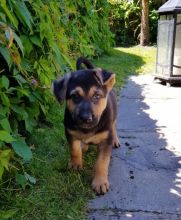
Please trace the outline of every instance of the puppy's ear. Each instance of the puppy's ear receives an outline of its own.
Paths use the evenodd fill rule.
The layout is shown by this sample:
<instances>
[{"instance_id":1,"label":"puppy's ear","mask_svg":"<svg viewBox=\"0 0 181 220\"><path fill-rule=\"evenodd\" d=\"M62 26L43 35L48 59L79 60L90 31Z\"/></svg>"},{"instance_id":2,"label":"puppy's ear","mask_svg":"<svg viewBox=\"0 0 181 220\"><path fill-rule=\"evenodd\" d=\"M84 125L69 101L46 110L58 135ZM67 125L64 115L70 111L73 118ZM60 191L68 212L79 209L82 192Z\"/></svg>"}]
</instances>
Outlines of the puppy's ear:
<instances>
[{"instance_id":1,"label":"puppy's ear","mask_svg":"<svg viewBox=\"0 0 181 220\"><path fill-rule=\"evenodd\" d=\"M104 82L103 78L102 69L101 68L97 68L93 70L94 76L97 82L102 86L103 86Z\"/></svg>"},{"instance_id":2,"label":"puppy's ear","mask_svg":"<svg viewBox=\"0 0 181 220\"><path fill-rule=\"evenodd\" d=\"M112 73L105 70L102 70L101 68L98 68L94 69L94 75L98 83L103 86L107 86L106 87L108 90L109 91L112 89L115 83L115 74Z\"/></svg>"},{"instance_id":3,"label":"puppy's ear","mask_svg":"<svg viewBox=\"0 0 181 220\"><path fill-rule=\"evenodd\" d=\"M110 92L111 88L112 89L116 81L115 76L115 74L114 73L110 73L109 72L105 73L106 77L105 76L106 80L104 82L104 84ZM104 70L103 73L104 75ZM107 77L108 75L108 79ZM108 73L110 74L107 74Z\"/></svg>"},{"instance_id":4,"label":"puppy's ear","mask_svg":"<svg viewBox=\"0 0 181 220\"><path fill-rule=\"evenodd\" d=\"M71 76L71 74L69 73L65 75L65 76L53 81L52 86L52 90L55 96L60 103L60 104L64 104L63 103L66 97L67 87L69 80Z\"/></svg>"}]
</instances>

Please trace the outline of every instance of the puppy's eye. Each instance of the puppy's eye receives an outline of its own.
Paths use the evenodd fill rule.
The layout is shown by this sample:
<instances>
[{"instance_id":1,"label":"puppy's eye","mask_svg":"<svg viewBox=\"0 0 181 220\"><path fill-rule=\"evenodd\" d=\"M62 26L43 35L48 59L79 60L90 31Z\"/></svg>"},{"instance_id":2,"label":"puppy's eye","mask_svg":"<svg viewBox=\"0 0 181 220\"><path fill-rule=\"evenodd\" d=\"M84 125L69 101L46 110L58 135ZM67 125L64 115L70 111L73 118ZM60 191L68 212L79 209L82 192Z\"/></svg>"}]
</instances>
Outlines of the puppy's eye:
<instances>
[{"instance_id":1,"label":"puppy's eye","mask_svg":"<svg viewBox=\"0 0 181 220\"><path fill-rule=\"evenodd\" d=\"M101 95L97 93L95 93L92 97L93 102L97 102L101 97Z\"/></svg>"},{"instance_id":2,"label":"puppy's eye","mask_svg":"<svg viewBox=\"0 0 181 220\"><path fill-rule=\"evenodd\" d=\"M81 100L81 96L77 93L75 93L71 95L71 99L75 102L79 102Z\"/></svg>"}]
</instances>

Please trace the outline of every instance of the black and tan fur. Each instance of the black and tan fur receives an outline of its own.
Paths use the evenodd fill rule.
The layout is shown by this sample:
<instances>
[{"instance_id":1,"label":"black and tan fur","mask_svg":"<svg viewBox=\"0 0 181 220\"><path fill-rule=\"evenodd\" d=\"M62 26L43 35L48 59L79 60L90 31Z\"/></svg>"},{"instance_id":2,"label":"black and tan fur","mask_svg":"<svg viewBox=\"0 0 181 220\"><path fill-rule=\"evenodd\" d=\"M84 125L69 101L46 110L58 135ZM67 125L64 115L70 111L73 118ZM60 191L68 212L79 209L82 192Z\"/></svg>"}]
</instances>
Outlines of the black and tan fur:
<instances>
[{"instance_id":1,"label":"black and tan fur","mask_svg":"<svg viewBox=\"0 0 181 220\"><path fill-rule=\"evenodd\" d=\"M81 170L83 166L82 155L82 151L85 152L88 148L88 144L94 144L98 146L98 155L94 170L94 175L92 183L92 188L98 194L103 194L107 192L109 188L108 175L108 169L112 148L112 146L116 147L120 146L115 126L117 113L117 107L115 94L112 89L115 83L115 74L99 68L94 68L92 64L85 58L82 57L77 60L77 71L66 74L63 78L53 81L53 90L56 97L61 104L66 100L64 123L66 136L70 146L71 157L69 165L72 168L76 170ZM88 69L82 69L81 67L83 63Z\"/></svg>"}]
</instances>

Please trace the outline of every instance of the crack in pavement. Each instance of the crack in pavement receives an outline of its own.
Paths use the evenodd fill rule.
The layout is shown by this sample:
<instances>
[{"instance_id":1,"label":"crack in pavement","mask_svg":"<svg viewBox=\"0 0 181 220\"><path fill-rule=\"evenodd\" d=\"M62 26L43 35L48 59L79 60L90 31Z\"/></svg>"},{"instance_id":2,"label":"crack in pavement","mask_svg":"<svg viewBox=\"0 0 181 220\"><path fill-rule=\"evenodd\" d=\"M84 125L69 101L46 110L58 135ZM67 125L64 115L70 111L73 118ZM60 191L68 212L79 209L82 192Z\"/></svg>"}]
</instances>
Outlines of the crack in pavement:
<instances>
[{"instance_id":1,"label":"crack in pavement","mask_svg":"<svg viewBox=\"0 0 181 220\"><path fill-rule=\"evenodd\" d=\"M161 170L163 170L169 172L173 172L177 171L180 167L179 166L174 169L169 168L169 167L158 166L154 165L156 166L153 165L149 167L145 166L144 167L145 168L140 169L142 168L137 168L139 167L143 167L143 165L144 164L138 165L140 164L129 161L128 160L117 155L113 155L112 157L114 158L114 157L118 158L123 161L127 164L133 168L138 170L141 171L150 170L158 172L156 171ZM137 164L138 166L135 165Z\"/></svg>"},{"instance_id":2,"label":"crack in pavement","mask_svg":"<svg viewBox=\"0 0 181 220\"><path fill-rule=\"evenodd\" d=\"M111 211L115 213L115 214L121 212L126 213L124 212L137 213L135 212L140 213L140 212L143 213L157 214L172 215L178 215L176 216L181 217L181 213L170 212L166 212L152 211L137 209L126 209L112 208L114 209L110 208L106 209L106 208L104 209L89 209L89 213L97 211L100 212L104 212Z\"/></svg>"}]
</instances>

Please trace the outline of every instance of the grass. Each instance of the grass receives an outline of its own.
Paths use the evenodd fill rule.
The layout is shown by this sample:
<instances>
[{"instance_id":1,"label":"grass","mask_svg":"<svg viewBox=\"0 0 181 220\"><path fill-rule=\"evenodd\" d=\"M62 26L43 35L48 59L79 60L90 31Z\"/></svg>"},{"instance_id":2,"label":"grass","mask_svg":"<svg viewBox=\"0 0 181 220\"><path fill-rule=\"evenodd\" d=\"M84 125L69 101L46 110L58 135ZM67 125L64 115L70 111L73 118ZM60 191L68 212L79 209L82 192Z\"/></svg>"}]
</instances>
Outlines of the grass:
<instances>
[{"instance_id":1,"label":"grass","mask_svg":"<svg viewBox=\"0 0 181 220\"><path fill-rule=\"evenodd\" d=\"M120 47L118 48L114 48L110 53L110 54L102 56L101 58L94 61L94 65L113 71L116 75L116 87L119 88L124 84L126 78L130 75L141 74L154 73L155 68L156 56L156 48L154 47L147 47L133 46L135 47L124 48Z\"/></svg>"},{"instance_id":2,"label":"grass","mask_svg":"<svg viewBox=\"0 0 181 220\"><path fill-rule=\"evenodd\" d=\"M5 199L9 202L3 207L8 210L10 209L17 210L17 214L11 219L30 219L34 220L65 219L85 219L86 201L94 196L90 188L92 164L94 162L89 158L94 157L95 151L91 151L86 157L85 169L81 174L73 171L69 171L67 167L68 155L68 148L64 133L64 130L62 122L63 118L63 107L55 103L52 103L53 106L48 117L48 126L43 124L37 129L35 130L33 135L29 141L30 145L34 147L33 153L34 157L29 167L33 176L35 176L37 180L36 186L25 190L18 191L14 193L9 188L8 194L8 198Z\"/></svg>"},{"instance_id":3,"label":"grass","mask_svg":"<svg viewBox=\"0 0 181 220\"><path fill-rule=\"evenodd\" d=\"M1 199L0 204L2 206L2 210L14 210L18 212L10 219L37 220L52 220L67 219L81 220L86 219L87 204L88 200L95 197L91 189L91 178L92 170L95 160L96 149L90 148L89 152L85 155L85 159L84 170L80 173L68 170L67 165L69 154L68 148L64 133L63 122L63 107L58 105L54 100L47 119L49 123L47 125L41 124L34 132L29 141L30 145L34 147L33 154L33 159L29 165L29 171L37 180L36 185L25 189L25 190L18 188L18 186L10 187L0 191L0 195ZM144 48L136 46L138 47L122 48L116 48L111 51L110 54L102 56L98 59L93 61L95 66L104 68L112 71L116 73L117 82L116 85L117 90L121 90L120 89L128 75L133 74L151 73L154 71L155 55L155 48L151 47Z\"/></svg>"}]
</instances>

